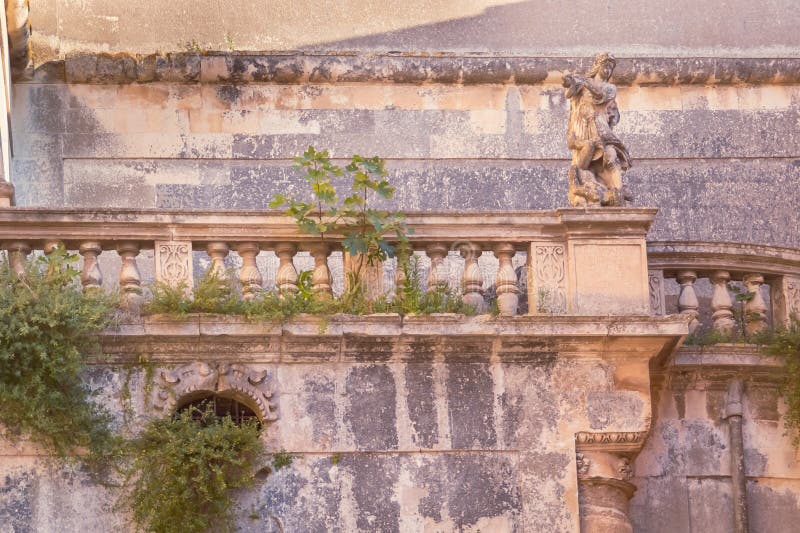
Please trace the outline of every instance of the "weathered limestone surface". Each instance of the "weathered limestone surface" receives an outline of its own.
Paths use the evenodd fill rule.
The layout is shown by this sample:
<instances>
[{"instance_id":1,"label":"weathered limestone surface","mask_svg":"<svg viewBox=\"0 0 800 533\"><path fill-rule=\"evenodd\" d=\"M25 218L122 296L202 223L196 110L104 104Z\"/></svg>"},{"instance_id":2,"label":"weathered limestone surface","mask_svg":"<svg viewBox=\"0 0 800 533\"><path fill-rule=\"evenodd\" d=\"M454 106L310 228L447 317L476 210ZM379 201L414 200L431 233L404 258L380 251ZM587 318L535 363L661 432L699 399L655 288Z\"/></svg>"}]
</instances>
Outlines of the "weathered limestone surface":
<instances>
[{"instance_id":1,"label":"weathered limestone surface","mask_svg":"<svg viewBox=\"0 0 800 533\"><path fill-rule=\"evenodd\" d=\"M709 347L684 347L654 380L654 424L646 445L636 461L634 482L638 489L631 502L631 514L635 532L723 532L734 531L730 460L729 424L724 420L727 389L732 379L744 379L743 416L744 455L749 525L750 531L793 531L800 517L800 461L784 428L782 416L785 406L777 393L782 369L780 361L760 354L756 346L720 345Z\"/></svg>"},{"instance_id":2,"label":"weathered limestone surface","mask_svg":"<svg viewBox=\"0 0 800 533\"><path fill-rule=\"evenodd\" d=\"M559 85L417 85L376 83L276 85L171 84L159 83L120 85L18 83L14 87L14 177L18 205L263 208L275 192L291 192L301 185L299 176L291 168L291 159L310 144L331 149L335 155L378 154L388 158L392 181L399 185L396 206L407 210L549 208L564 206L569 152L561 136L569 108ZM797 85L635 86L619 88L618 103L626 112L616 130L638 161L625 177L637 205L661 208L650 238L660 240L688 239L800 245L800 216L795 206L800 203L797 122L800 118L800 90Z\"/></svg>"},{"instance_id":3,"label":"weathered limestone surface","mask_svg":"<svg viewBox=\"0 0 800 533\"><path fill-rule=\"evenodd\" d=\"M796 29L800 22L792 1L778 0L755 3L745 0L665 3L654 0L625 0L602 6L585 0L573 2L567 10L563 4L504 0L471 0L467 2L410 0L387 9L383 3L360 0L350 0L325 4L310 0L250 1L238 2L235 8L219 0L167 1L149 2L147 9L137 4L99 0L31 0L34 50L38 57L52 57L75 50L138 52L182 49L187 41L205 49L284 50L390 51L503 52L507 54L588 55L609 47L627 55L634 53L674 54L706 57L712 55L742 57L798 57ZM718 14L710 25L708 13Z\"/></svg>"},{"instance_id":4,"label":"weathered limestone surface","mask_svg":"<svg viewBox=\"0 0 800 533\"><path fill-rule=\"evenodd\" d=\"M285 449L297 457L291 466L270 475L240 500L240 522L244 531L471 531L577 531L579 522L575 442L577 432L641 434L650 424L648 360L664 349L669 350L687 329L683 318L631 317L624 322L600 317L529 317L507 318L436 316L401 319L389 314L360 318L337 317L326 323L312 317L299 318L287 325L253 324L227 317L199 316L178 320L155 316L109 331L103 342L110 361L95 364L86 379L121 424L135 429L147 416L159 415L159 388L198 386L201 390L219 379L215 373L181 374L186 383L175 383L170 371L198 360L210 365L235 362L263 380L277 419L266 426L263 437L269 450ZM85 530L102 532L110 523L125 531L126 526L103 507L113 497L70 469L48 466L32 446L2 444L0 513L23 531ZM130 364L145 358L155 367L150 387L144 367ZM91 500L91 505L79 507L81 499Z\"/></svg>"}]
</instances>

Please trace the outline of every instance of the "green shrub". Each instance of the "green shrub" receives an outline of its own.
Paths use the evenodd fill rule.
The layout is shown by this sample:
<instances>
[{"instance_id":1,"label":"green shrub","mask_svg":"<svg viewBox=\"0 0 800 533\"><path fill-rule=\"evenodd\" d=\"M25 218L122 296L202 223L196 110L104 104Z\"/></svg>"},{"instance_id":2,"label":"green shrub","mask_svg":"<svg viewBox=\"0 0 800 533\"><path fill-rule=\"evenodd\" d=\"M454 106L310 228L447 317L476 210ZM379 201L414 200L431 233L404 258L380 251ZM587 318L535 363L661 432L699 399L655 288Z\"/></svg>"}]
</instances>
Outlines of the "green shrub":
<instances>
[{"instance_id":1,"label":"green shrub","mask_svg":"<svg viewBox=\"0 0 800 533\"><path fill-rule=\"evenodd\" d=\"M796 446L800 445L800 321L792 319L789 327L775 332L767 344L762 347L767 354L783 357L785 361L785 374L781 388L781 392L787 404L787 411L785 419L785 426L793 435L793 441Z\"/></svg>"},{"instance_id":2,"label":"green shrub","mask_svg":"<svg viewBox=\"0 0 800 533\"><path fill-rule=\"evenodd\" d=\"M151 420L138 438L131 442L132 465L130 470L131 490L126 496L134 520L140 528L157 533L201 533L207 531L233 531L230 490L252 486L257 466L263 455L263 446L259 436L258 424L254 421L237 425L229 416L218 418L210 405L203 410L193 407L171 417Z\"/></svg>"},{"instance_id":3,"label":"green shrub","mask_svg":"<svg viewBox=\"0 0 800 533\"><path fill-rule=\"evenodd\" d=\"M75 266L77 256L69 254L61 247L49 254L27 261L23 276L18 276L5 260L0 265L0 421L7 436L13 440L24 436L62 457L89 452L85 459L106 460L116 453L118 441L110 429L111 416L91 399L91 393L83 379L86 374L85 355L100 352L96 334L111 323L115 304L114 298L97 289L82 291Z\"/></svg>"}]
</instances>

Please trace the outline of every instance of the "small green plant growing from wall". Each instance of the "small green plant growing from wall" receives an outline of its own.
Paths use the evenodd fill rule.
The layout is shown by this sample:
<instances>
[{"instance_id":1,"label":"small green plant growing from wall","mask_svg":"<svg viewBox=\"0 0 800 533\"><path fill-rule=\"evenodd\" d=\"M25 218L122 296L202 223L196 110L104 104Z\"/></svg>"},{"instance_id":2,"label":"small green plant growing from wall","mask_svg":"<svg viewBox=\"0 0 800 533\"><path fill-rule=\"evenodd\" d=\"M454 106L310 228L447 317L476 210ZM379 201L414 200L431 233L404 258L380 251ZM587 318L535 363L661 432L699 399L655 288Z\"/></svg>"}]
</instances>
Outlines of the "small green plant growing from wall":
<instances>
[{"instance_id":1,"label":"small green plant growing from wall","mask_svg":"<svg viewBox=\"0 0 800 533\"><path fill-rule=\"evenodd\" d=\"M272 453L272 464L275 471L281 470L283 468L289 467L293 464L294 456L282 449L278 452Z\"/></svg>"},{"instance_id":2,"label":"small green plant growing from wall","mask_svg":"<svg viewBox=\"0 0 800 533\"><path fill-rule=\"evenodd\" d=\"M209 269L191 293L186 285L177 287L157 283L152 290L152 298L145 307L146 313L162 313L180 317L193 313L211 313L241 315L251 320L285 321L302 313L320 315L345 314L396 313L403 315L438 313L474 314L476 310L462 301L459 294L446 286L423 288L418 259L411 253L408 238L414 231L407 226L403 215L374 207L375 200L390 200L395 192L387 180L384 160L377 157L369 158L354 155L345 167L333 163L328 152L311 147L294 160L311 190L307 199L278 194L269 205L274 208L284 207L287 215L294 219L300 231L315 237L324 245L340 244L353 260L350 264L345 291L339 298L320 297L312 288L312 271L299 272L295 292L261 291L249 300L243 298L233 273L222 274L215 269ZM365 269L396 256L405 280L393 296L370 297L363 281ZM336 192L333 180L338 177L350 177L350 193L343 197Z\"/></svg>"},{"instance_id":3,"label":"small green plant growing from wall","mask_svg":"<svg viewBox=\"0 0 800 533\"><path fill-rule=\"evenodd\" d=\"M85 460L100 465L118 452L118 439L111 430L111 415L91 399L92 394L83 379L88 371L83 356L99 352L98 332L112 323L116 299L100 290L81 290L76 265L78 257L59 247L49 254L26 261L21 275L13 269L7 260L0 263L0 420L5 436L13 440L25 437L62 457L82 455Z\"/></svg>"},{"instance_id":4,"label":"small green plant growing from wall","mask_svg":"<svg viewBox=\"0 0 800 533\"><path fill-rule=\"evenodd\" d=\"M209 531L226 532L234 530L231 512L232 501L230 491L234 489L252 487L257 467L263 456L263 447L257 422L251 421L237 425L229 416L218 417L211 406L207 406L203 409L193 406L171 417L154 419L149 422L139 437L130 443L132 462L129 472L132 487L125 497L135 522L139 528L156 533L201 533Z\"/></svg>"}]
</instances>

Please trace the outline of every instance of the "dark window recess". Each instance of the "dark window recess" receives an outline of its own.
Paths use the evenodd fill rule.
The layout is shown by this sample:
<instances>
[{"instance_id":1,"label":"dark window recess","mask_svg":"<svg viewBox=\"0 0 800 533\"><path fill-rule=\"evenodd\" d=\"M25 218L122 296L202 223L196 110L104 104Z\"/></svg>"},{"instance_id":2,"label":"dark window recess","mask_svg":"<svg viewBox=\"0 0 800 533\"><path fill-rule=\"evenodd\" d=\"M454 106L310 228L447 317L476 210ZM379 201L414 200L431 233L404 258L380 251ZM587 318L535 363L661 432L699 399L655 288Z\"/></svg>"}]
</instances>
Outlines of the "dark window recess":
<instances>
[{"instance_id":1,"label":"dark window recess","mask_svg":"<svg viewBox=\"0 0 800 533\"><path fill-rule=\"evenodd\" d=\"M260 427L260 420L253 410L244 404L233 399L212 394L206 396L200 397L186 403L177 409L178 413L191 409L193 419L200 420L201 414L205 411L208 404L211 404L217 417L222 418L229 415L234 422L240 425L244 422L254 420Z\"/></svg>"}]
</instances>

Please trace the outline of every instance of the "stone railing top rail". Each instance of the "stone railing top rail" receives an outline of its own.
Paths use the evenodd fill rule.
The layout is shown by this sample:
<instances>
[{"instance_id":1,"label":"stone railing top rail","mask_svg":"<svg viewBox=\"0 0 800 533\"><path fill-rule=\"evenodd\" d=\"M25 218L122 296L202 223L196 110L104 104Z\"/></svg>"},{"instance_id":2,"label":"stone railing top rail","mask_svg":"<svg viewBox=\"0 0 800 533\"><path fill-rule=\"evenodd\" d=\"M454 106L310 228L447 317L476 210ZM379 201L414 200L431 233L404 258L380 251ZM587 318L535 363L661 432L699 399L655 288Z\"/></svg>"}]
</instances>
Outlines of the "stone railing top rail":
<instances>
[{"instance_id":1,"label":"stone railing top rail","mask_svg":"<svg viewBox=\"0 0 800 533\"><path fill-rule=\"evenodd\" d=\"M800 250L788 248L754 244L668 241L648 242L647 247L648 262L650 269L662 269L668 277L674 277L679 270L690 270L706 274L721 270L728 271L733 277L739 277L750 272L757 272L765 276L784 275L800 275Z\"/></svg>"},{"instance_id":2,"label":"stone railing top rail","mask_svg":"<svg viewBox=\"0 0 800 533\"><path fill-rule=\"evenodd\" d=\"M140 242L142 248L151 248L154 240L178 240L198 243L217 242L312 242L317 238L300 232L293 219L275 211L208 211L184 210L75 209L16 207L0 209L0 241L20 240L34 243L57 239L70 246L89 240L103 244L124 241ZM455 213L407 213L407 223L415 230L411 240L415 243L452 242L500 242L518 244L520 248L534 240L562 240L568 236L594 236L601 238L606 235L643 237L649 228L657 210L648 208L626 208L592 209L567 208L550 211L526 211Z\"/></svg>"},{"instance_id":3,"label":"stone railing top rail","mask_svg":"<svg viewBox=\"0 0 800 533\"><path fill-rule=\"evenodd\" d=\"M35 82L49 82L115 84L155 82L199 83L341 83L382 82L412 84L433 83L464 84L512 83L527 85L561 82L562 75L568 72L585 71L593 60L588 57L553 57L462 55L444 53L421 55L398 53L377 54L306 52L288 51L284 52L193 52L145 55L80 53L68 56L65 60L45 63L26 77ZM800 58L652 57L619 58L613 80L617 85L745 84L800 84ZM26 76L17 76L19 82Z\"/></svg>"}]
</instances>

